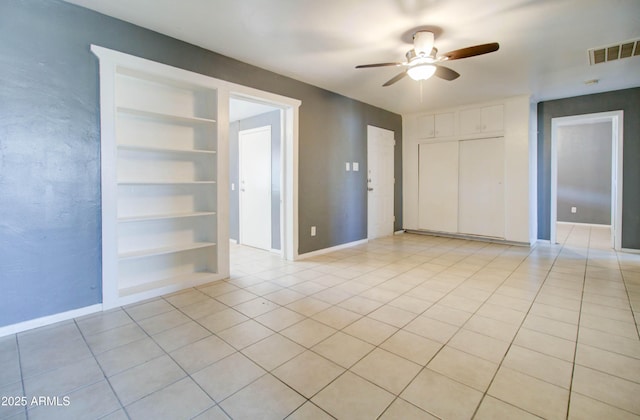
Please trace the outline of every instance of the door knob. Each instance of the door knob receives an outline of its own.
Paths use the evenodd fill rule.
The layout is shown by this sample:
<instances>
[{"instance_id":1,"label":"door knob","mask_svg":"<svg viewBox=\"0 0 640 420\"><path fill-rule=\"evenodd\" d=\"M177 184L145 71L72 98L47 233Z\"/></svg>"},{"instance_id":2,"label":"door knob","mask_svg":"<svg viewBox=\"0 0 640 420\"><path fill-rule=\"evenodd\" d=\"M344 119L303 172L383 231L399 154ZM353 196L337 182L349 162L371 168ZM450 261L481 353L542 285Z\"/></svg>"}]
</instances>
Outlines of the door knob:
<instances>
[{"instance_id":1,"label":"door knob","mask_svg":"<svg viewBox=\"0 0 640 420\"><path fill-rule=\"evenodd\" d=\"M366 190L371 191L375 190L374 189L370 187Z\"/></svg>"}]
</instances>

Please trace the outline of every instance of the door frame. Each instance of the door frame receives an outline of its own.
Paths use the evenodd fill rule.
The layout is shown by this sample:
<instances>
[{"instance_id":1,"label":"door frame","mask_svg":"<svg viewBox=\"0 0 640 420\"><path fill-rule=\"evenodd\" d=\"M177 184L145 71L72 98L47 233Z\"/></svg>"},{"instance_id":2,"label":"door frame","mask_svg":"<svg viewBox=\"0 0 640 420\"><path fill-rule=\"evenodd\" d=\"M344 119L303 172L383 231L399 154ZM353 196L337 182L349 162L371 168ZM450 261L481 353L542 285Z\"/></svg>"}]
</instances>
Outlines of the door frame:
<instances>
[{"instance_id":1,"label":"door frame","mask_svg":"<svg viewBox=\"0 0 640 420\"><path fill-rule=\"evenodd\" d=\"M550 242L553 244L557 243L557 201L558 143L558 131L559 127L606 122L611 122L612 126L611 141L612 150L611 203L611 242L613 249L618 250L622 248L622 212L623 176L623 110L552 118L551 143L551 161Z\"/></svg>"},{"instance_id":2,"label":"door frame","mask_svg":"<svg viewBox=\"0 0 640 420\"><path fill-rule=\"evenodd\" d=\"M269 136L269 163L270 171L269 178L270 182L269 193L269 204L268 208L269 218L271 222L272 212L271 214L272 197L271 178L272 168L271 139L272 129L271 125L264 126L238 131L238 161L239 183L238 187L242 193L242 178L244 165L243 160L244 160L242 143L244 142L242 138L243 134L250 134L268 130ZM244 244L243 237L243 200L244 194L240 193L238 201L238 241L240 244ZM273 241L271 229L269 232L269 242L266 250L273 251L272 245ZM282 234L282 229L280 229L280 237ZM280 250L275 252L280 253Z\"/></svg>"},{"instance_id":3,"label":"door frame","mask_svg":"<svg viewBox=\"0 0 640 420\"><path fill-rule=\"evenodd\" d=\"M392 196L393 198L391 211L393 215L391 222L391 228L390 233L393 234L395 221L395 147L396 143L395 136L395 131L384 128L371 125L367 125L367 167L366 176L368 181L370 165L370 152L371 130L383 130L393 134L393 148L394 152L391 157L393 168L391 172L392 180ZM371 235L371 210L369 204L370 201L369 196L369 189L367 192L367 240L374 239ZM367 188L370 189L369 182L367 183Z\"/></svg>"},{"instance_id":4,"label":"door frame","mask_svg":"<svg viewBox=\"0 0 640 420\"><path fill-rule=\"evenodd\" d=\"M300 100L290 98L241 85L229 84L228 94L226 99L227 111L230 98L269 105L280 110L281 138L281 174L280 178L281 190L280 214L281 238L281 254L284 259L292 261L298 259L298 156L299 108L301 104Z\"/></svg>"}]
</instances>

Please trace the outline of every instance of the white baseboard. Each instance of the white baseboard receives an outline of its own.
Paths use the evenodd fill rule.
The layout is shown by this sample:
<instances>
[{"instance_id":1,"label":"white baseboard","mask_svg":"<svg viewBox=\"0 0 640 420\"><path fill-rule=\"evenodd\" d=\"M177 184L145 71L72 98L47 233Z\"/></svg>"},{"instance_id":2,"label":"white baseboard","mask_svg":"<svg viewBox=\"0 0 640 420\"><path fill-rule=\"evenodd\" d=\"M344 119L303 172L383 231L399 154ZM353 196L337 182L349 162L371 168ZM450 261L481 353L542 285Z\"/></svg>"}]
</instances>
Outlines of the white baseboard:
<instances>
[{"instance_id":1,"label":"white baseboard","mask_svg":"<svg viewBox=\"0 0 640 420\"><path fill-rule=\"evenodd\" d=\"M56 314L14 324L2 327L0 327L0 337L9 335L40 327L75 318L94 313L104 310L102 304L97 304L95 305L89 306L69 311Z\"/></svg>"},{"instance_id":2,"label":"white baseboard","mask_svg":"<svg viewBox=\"0 0 640 420\"><path fill-rule=\"evenodd\" d=\"M339 250L367 243L369 239L364 239L362 240L356 241L335 246L334 247L326 248L298 255L296 259L300 260L316 256L321 255Z\"/></svg>"},{"instance_id":3,"label":"white baseboard","mask_svg":"<svg viewBox=\"0 0 640 420\"><path fill-rule=\"evenodd\" d=\"M397 231L396 231L392 234L396 235L400 235L405 233L405 230L399 230Z\"/></svg>"},{"instance_id":4,"label":"white baseboard","mask_svg":"<svg viewBox=\"0 0 640 420\"><path fill-rule=\"evenodd\" d=\"M585 223L571 222L567 222L557 221L556 223L560 225L571 225L589 227L611 228L611 225L603 224L595 224Z\"/></svg>"},{"instance_id":5,"label":"white baseboard","mask_svg":"<svg viewBox=\"0 0 640 420\"><path fill-rule=\"evenodd\" d=\"M621 248L620 251L623 252L627 253L640 254L640 249L633 249L625 248Z\"/></svg>"}]
</instances>

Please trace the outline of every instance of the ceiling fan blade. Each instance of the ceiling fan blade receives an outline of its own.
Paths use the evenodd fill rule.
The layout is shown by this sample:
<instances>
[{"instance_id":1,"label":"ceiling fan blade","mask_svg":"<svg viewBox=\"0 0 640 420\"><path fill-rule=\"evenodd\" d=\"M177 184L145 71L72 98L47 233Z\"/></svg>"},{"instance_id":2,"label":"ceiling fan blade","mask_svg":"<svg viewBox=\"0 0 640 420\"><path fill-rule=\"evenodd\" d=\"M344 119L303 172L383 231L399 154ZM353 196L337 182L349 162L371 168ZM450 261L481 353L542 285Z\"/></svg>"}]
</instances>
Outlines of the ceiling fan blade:
<instances>
[{"instance_id":1,"label":"ceiling fan blade","mask_svg":"<svg viewBox=\"0 0 640 420\"><path fill-rule=\"evenodd\" d=\"M499 43L487 43L489 44L484 44L473 46L452 51L443 55L449 60L453 60L471 57L484 54L493 52L499 49Z\"/></svg>"},{"instance_id":2,"label":"ceiling fan blade","mask_svg":"<svg viewBox=\"0 0 640 420\"><path fill-rule=\"evenodd\" d=\"M405 71L401 73L400 73L391 79L386 82L383 86L384 87L390 86L403 78L407 75L407 72Z\"/></svg>"},{"instance_id":3,"label":"ceiling fan blade","mask_svg":"<svg viewBox=\"0 0 640 420\"><path fill-rule=\"evenodd\" d=\"M359 65L355 67L356 69L363 68L383 67L388 66L400 66L404 63L400 63L394 62L396 63L381 63L371 64Z\"/></svg>"},{"instance_id":4,"label":"ceiling fan blade","mask_svg":"<svg viewBox=\"0 0 640 420\"><path fill-rule=\"evenodd\" d=\"M443 66L437 65L436 68L434 75L445 80L450 81L457 79L460 75L459 73L447 67Z\"/></svg>"}]
</instances>

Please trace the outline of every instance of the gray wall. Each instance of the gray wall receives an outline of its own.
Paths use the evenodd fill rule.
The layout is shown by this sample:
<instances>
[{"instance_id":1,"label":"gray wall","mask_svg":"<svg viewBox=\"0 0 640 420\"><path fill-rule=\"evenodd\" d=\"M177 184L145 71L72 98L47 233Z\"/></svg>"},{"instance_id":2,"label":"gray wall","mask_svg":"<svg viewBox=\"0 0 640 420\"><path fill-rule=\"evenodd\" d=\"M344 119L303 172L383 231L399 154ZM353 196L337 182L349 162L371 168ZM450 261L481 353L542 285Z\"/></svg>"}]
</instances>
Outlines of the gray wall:
<instances>
[{"instance_id":1,"label":"gray wall","mask_svg":"<svg viewBox=\"0 0 640 420\"><path fill-rule=\"evenodd\" d=\"M557 133L557 163L558 167L557 178L557 220L563 222L611 225L611 215L612 125L609 121L604 123L585 124L559 127ZM571 213L571 207L576 207L577 213Z\"/></svg>"},{"instance_id":2,"label":"gray wall","mask_svg":"<svg viewBox=\"0 0 640 420\"><path fill-rule=\"evenodd\" d=\"M349 179L339 170L346 160L366 162L366 125L371 124L395 131L397 140L402 139L401 116L336 94L217 54L157 33L57 0L2 0L0 4L0 270L0 326L6 325L87 306L101 302L101 270L99 80L97 59L90 51L90 43L225 80L301 100L299 135L299 252L303 253L366 238L366 170ZM396 176L396 230L401 227L401 144L398 140L395 152ZM308 233L311 225L318 226L318 235L312 239Z\"/></svg>"},{"instance_id":3,"label":"gray wall","mask_svg":"<svg viewBox=\"0 0 640 420\"><path fill-rule=\"evenodd\" d=\"M230 123L229 139L230 163L229 161L230 182L236 185L235 190L229 190L230 208L230 238L239 241L239 131L266 126L271 126L271 220L271 248L275 250L281 250L280 237L280 211L281 187L280 183L281 173L281 125L280 110L271 112Z\"/></svg>"},{"instance_id":4,"label":"gray wall","mask_svg":"<svg viewBox=\"0 0 640 420\"><path fill-rule=\"evenodd\" d=\"M623 180L622 241L622 248L640 249L640 164L640 96L640 87L629 89L542 102L538 104L538 235L539 239L549 239L550 235L551 163L551 118L620 110L624 111Z\"/></svg>"}]
</instances>

